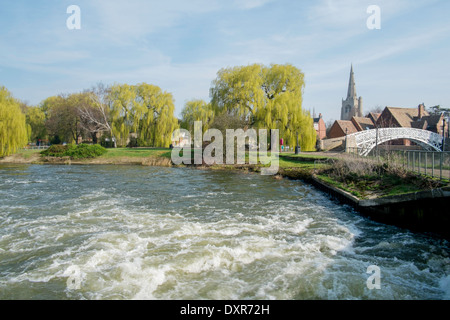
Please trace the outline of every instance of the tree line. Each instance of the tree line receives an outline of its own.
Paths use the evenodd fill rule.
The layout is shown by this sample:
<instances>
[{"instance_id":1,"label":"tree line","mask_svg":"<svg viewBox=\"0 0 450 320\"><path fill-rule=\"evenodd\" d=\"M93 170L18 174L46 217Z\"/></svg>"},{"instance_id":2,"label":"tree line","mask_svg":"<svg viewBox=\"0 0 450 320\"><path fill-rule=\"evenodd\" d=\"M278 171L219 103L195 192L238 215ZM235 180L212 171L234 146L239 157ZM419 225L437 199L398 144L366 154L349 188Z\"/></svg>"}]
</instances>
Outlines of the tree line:
<instances>
[{"instance_id":1,"label":"tree line","mask_svg":"<svg viewBox=\"0 0 450 320\"><path fill-rule=\"evenodd\" d=\"M310 113L302 108L304 86L305 88L304 74L297 68L290 64L281 65L273 64L269 66L258 64L253 65L224 68L217 73L217 77L212 83L210 94L211 99L209 103L202 100L194 100L187 102L182 112L181 127L192 132L193 128L193 121L202 121L204 131L210 128L220 129L225 128L233 129L242 128L269 129L278 129L280 137L284 140L285 144L293 149L297 144L297 139L302 151L315 151L317 136Z\"/></svg>"},{"instance_id":2,"label":"tree line","mask_svg":"<svg viewBox=\"0 0 450 320\"><path fill-rule=\"evenodd\" d=\"M144 83L135 85L117 84L106 86L102 83L81 92L48 97L37 106L30 106L14 98L6 88L0 87L0 156L9 155L30 142L47 141L52 144L77 143L88 140L95 144L108 144L112 147L123 147L131 144L150 147L169 147L175 129L182 128L193 132L194 121L202 121L204 132L209 128L251 128L280 129L280 135L290 147L295 147L298 135L302 150L313 150L316 143L316 134L310 113L302 109L302 97L305 84L303 72L290 64L265 66L260 64L249 65L222 69L217 74L217 78L212 82L209 102L196 99L186 102L179 120L175 115L174 99L172 94L155 85Z\"/></svg>"}]
</instances>

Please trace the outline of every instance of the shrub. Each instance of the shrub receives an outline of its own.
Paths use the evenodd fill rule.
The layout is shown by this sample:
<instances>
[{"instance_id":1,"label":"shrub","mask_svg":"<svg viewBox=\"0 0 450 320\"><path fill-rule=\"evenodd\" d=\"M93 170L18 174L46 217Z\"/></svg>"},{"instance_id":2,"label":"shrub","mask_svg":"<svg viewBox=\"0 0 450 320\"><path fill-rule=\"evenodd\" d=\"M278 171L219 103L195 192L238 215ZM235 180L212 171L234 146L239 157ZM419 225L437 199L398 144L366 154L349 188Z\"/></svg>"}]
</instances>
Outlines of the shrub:
<instances>
[{"instance_id":1,"label":"shrub","mask_svg":"<svg viewBox=\"0 0 450 320\"><path fill-rule=\"evenodd\" d=\"M54 157L60 157L64 156L65 152L68 150L68 146L60 145L51 145L49 148L41 152L42 155Z\"/></svg>"},{"instance_id":2,"label":"shrub","mask_svg":"<svg viewBox=\"0 0 450 320\"><path fill-rule=\"evenodd\" d=\"M77 146L73 145L68 145L64 146L60 145L54 145L40 153L47 156L56 157L69 157L72 159L77 159L94 158L102 155L106 153L106 149L99 145L93 145L81 144Z\"/></svg>"},{"instance_id":3,"label":"shrub","mask_svg":"<svg viewBox=\"0 0 450 320\"><path fill-rule=\"evenodd\" d=\"M342 158L344 159L334 160L331 168L322 170L321 174L327 176L332 180L344 184L340 188L348 187L353 191L364 193L368 191L410 190L427 190L442 187L444 183L425 176L419 176L402 168L394 163L381 163L368 159L362 159Z\"/></svg>"},{"instance_id":4,"label":"shrub","mask_svg":"<svg viewBox=\"0 0 450 320\"><path fill-rule=\"evenodd\" d=\"M107 150L99 145L94 145L80 144L80 145L68 149L66 153L66 157L67 155L73 159L94 158L103 155L106 151Z\"/></svg>"}]
</instances>

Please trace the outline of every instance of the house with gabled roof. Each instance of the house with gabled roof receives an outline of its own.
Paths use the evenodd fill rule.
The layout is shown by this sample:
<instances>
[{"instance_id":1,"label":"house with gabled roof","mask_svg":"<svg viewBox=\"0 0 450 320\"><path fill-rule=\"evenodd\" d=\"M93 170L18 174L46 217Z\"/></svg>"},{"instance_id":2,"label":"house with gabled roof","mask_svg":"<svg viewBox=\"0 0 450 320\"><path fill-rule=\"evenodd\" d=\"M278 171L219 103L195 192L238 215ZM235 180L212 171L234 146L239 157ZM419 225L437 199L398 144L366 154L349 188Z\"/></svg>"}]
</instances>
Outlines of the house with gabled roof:
<instances>
[{"instance_id":1,"label":"house with gabled roof","mask_svg":"<svg viewBox=\"0 0 450 320\"><path fill-rule=\"evenodd\" d=\"M377 113L371 112L367 115L367 118L370 118L374 124L377 123L379 116L380 118L381 113Z\"/></svg>"},{"instance_id":2,"label":"house with gabled roof","mask_svg":"<svg viewBox=\"0 0 450 320\"><path fill-rule=\"evenodd\" d=\"M443 114L431 115L425 110L424 104L420 104L417 108L408 108L386 107L378 118L376 125L379 128L399 127L420 129L430 131L448 137L448 124L443 120L445 119ZM402 140L391 143L394 144L411 145L410 140Z\"/></svg>"},{"instance_id":3,"label":"house with gabled roof","mask_svg":"<svg viewBox=\"0 0 450 320\"><path fill-rule=\"evenodd\" d=\"M371 118L361 117L353 117L351 120L353 124L354 124L358 131L368 130L375 129L375 124Z\"/></svg>"},{"instance_id":4,"label":"house with gabled roof","mask_svg":"<svg viewBox=\"0 0 450 320\"><path fill-rule=\"evenodd\" d=\"M353 66L351 68L347 99L342 101L341 120L336 120L327 133L327 139L334 139L358 132L378 128L413 128L431 131L445 137L449 136L448 128L449 124L444 119L444 114L434 114L430 115L426 110L424 104L420 104L417 108L410 108L386 107L381 113L371 112L365 117L362 116L362 98L357 98L355 84ZM389 144L406 145L408 146L412 144L409 140L402 139L397 141L390 141Z\"/></svg>"},{"instance_id":5,"label":"house with gabled roof","mask_svg":"<svg viewBox=\"0 0 450 320\"><path fill-rule=\"evenodd\" d=\"M353 122L348 120L336 120L330 129L327 136L328 139L332 139L346 136L347 135L358 132L359 131Z\"/></svg>"}]
</instances>

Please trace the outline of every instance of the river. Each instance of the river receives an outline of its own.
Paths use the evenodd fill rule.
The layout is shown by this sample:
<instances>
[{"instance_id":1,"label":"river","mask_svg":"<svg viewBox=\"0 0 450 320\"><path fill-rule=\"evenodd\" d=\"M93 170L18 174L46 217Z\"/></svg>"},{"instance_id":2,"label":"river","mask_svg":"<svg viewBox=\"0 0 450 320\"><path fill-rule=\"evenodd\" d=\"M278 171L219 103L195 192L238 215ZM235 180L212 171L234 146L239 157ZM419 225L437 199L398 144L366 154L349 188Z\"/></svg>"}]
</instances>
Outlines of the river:
<instances>
[{"instance_id":1,"label":"river","mask_svg":"<svg viewBox=\"0 0 450 320\"><path fill-rule=\"evenodd\" d=\"M450 298L450 253L448 241L373 222L359 215L350 208L339 204L311 186L298 181L280 180L254 173L134 166L109 166L7 165L0 165L0 299L205 299L216 300L239 299L270 299L285 300L324 299L328 300L355 299L397 300L426 299L441 300ZM379 267L379 273L367 273L369 266ZM377 282L380 287L370 289L368 284Z\"/></svg>"}]
</instances>

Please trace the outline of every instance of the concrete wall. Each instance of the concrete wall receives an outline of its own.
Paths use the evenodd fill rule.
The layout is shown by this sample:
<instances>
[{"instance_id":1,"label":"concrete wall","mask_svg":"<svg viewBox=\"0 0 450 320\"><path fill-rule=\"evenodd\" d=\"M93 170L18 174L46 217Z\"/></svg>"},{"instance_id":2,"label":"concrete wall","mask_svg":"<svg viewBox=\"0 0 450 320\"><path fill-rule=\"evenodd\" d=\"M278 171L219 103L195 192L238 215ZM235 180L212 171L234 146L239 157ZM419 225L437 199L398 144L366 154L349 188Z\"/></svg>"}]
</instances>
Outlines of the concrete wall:
<instances>
[{"instance_id":1,"label":"concrete wall","mask_svg":"<svg viewBox=\"0 0 450 320\"><path fill-rule=\"evenodd\" d=\"M311 183L316 187L334 197L342 203L347 204L353 207L361 214L381 223L393 225L417 232L433 234L446 239L450 239L450 230L448 226L450 222L450 216L446 209L448 206L450 198L450 187L425 191L403 195L393 196L370 200L361 200L345 191L339 189L320 181L316 178L312 178Z\"/></svg>"},{"instance_id":2,"label":"concrete wall","mask_svg":"<svg viewBox=\"0 0 450 320\"><path fill-rule=\"evenodd\" d=\"M345 137L338 137L340 138L329 139L325 139L320 141L319 148L320 150L318 151L328 151L337 149L340 150L344 150L345 146L344 147Z\"/></svg>"}]
</instances>

